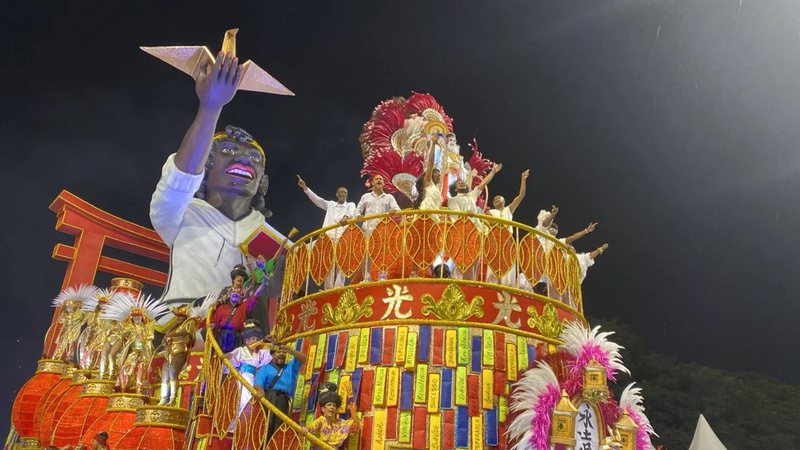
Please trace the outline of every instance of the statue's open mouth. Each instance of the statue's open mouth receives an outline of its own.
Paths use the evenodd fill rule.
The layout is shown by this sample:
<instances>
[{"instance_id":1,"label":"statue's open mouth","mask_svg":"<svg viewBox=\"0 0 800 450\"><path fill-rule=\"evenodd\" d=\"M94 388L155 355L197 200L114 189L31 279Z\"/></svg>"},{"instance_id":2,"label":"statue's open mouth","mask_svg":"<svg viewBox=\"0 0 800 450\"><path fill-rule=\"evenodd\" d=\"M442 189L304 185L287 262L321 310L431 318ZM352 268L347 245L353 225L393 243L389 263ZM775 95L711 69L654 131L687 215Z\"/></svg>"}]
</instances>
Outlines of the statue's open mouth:
<instances>
[{"instance_id":1,"label":"statue's open mouth","mask_svg":"<svg viewBox=\"0 0 800 450\"><path fill-rule=\"evenodd\" d=\"M232 165L227 168L225 173L232 176L245 179L252 180L255 178L255 172L253 168L246 166L242 164L237 163Z\"/></svg>"}]
</instances>

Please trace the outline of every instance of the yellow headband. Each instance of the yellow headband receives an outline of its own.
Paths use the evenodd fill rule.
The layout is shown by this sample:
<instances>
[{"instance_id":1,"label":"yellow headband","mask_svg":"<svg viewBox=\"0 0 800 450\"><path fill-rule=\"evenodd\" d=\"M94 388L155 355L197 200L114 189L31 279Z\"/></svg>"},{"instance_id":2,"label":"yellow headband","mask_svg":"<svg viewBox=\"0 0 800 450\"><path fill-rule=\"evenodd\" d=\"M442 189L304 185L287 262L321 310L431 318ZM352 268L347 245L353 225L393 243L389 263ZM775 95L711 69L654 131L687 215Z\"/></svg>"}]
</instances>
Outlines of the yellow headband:
<instances>
[{"instance_id":1,"label":"yellow headband","mask_svg":"<svg viewBox=\"0 0 800 450\"><path fill-rule=\"evenodd\" d=\"M264 160L264 165L266 165L266 157L265 152L259 143L254 139L247 141L239 141L235 138L230 136L225 132L218 132L213 136L213 140L216 141L224 139L229 139L233 141L242 143L250 145L258 150L262 156Z\"/></svg>"}]
</instances>

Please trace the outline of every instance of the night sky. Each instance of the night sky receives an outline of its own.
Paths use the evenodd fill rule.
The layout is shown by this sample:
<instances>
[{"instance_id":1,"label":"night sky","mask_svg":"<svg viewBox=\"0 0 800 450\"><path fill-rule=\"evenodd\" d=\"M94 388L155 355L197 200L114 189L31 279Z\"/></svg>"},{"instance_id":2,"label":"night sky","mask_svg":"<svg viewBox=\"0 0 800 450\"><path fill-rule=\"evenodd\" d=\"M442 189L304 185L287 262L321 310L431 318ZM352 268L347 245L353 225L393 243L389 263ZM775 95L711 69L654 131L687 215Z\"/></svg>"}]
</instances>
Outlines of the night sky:
<instances>
[{"instance_id":1,"label":"night sky","mask_svg":"<svg viewBox=\"0 0 800 450\"><path fill-rule=\"evenodd\" d=\"M562 235L599 221L598 229L575 246L586 251L608 241L610 248L590 270L583 287L587 314L596 317L618 317L633 327L654 350L713 367L764 374L799 384L800 301L800 211L800 155L796 147L800 133L800 6L796 1L684 0L409 1L171 2L141 0L132 2L18 2L4 6L2 17L2 99L0 183L5 205L0 239L4 252L0 282L5 321L0 330L4 358L0 384L0 424L6 423L16 390L33 374L66 264L49 259L54 244L72 239L54 230L55 216L47 207L63 188L116 215L149 227L148 205L165 157L176 150L197 106L191 78L137 49L141 45L207 45L217 52L225 29L239 26L238 55L255 61L298 95L287 97L241 92L224 110L220 126L232 122L250 131L266 148L271 185L267 205L276 213L270 222L282 231L296 225L304 234L321 225L323 216L294 184L297 173L318 193L331 198L337 185L346 185L355 201L365 191L358 174L362 161L356 137L378 101L416 91L432 93L452 117L463 148L476 135L486 156L505 165L489 188L513 198L522 169L532 169L527 196L514 219L534 225L538 210L557 203Z\"/></svg>"}]
</instances>

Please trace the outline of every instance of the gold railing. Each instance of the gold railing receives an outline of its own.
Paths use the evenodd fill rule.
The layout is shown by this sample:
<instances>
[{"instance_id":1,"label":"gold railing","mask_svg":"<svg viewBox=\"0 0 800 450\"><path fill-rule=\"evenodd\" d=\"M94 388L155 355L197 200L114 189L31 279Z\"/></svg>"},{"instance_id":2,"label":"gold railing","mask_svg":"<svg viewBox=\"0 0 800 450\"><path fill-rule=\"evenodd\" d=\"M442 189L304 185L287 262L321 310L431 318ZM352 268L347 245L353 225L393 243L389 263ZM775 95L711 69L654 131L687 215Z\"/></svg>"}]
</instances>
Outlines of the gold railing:
<instances>
[{"instance_id":1,"label":"gold railing","mask_svg":"<svg viewBox=\"0 0 800 450\"><path fill-rule=\"evenodd\" d=\"M447 210L403 210L395 212L355 218L342 223L317 230L300 238L289 248L281 302L283 306L288 302L309 293L309 289L326 287L324 281L334 270L340 272L348 279L364 274L365 264L369 264L370 272L377 272L379 279L402 279L435 276L430 274L430 268L436 261L449 260L463 276L484 284L529 289L541 280L545 280L548 288L547 297L564 303L582 313L579 266L574 250L549 234L541 232L525 224L486 215ZM367 235L361 225L370 224L372 232Z\"/></svg>"},{"instance_id":2,"label":"gold railing","mask_svg":"<svg viewBox=\"0 0 800 450\"><path fill-rule=\"evenodd\" d=\"M336 450L312 434L307 432L304 428L263 397L258 398L256 389L235 368L222 351L211 328L206 327L205 362L203 366L204 378L206 384L201 415L208 417L211 422L207 438L214 436L222 438L226 435L231 424L235 421L232 449L248 448L273 450L281 449L304 448L306 439L319 449ZM247 407L242 415L237 416L242 386L253 396L249 405L250 413L246 415ZM272 414L284 422L267 443L265 436ZM206 323L212 323L211 318L214 312L212 308L208 313ZM223 377L222 367L227 367L228 377Z\"/></svg>"}]
</instances>

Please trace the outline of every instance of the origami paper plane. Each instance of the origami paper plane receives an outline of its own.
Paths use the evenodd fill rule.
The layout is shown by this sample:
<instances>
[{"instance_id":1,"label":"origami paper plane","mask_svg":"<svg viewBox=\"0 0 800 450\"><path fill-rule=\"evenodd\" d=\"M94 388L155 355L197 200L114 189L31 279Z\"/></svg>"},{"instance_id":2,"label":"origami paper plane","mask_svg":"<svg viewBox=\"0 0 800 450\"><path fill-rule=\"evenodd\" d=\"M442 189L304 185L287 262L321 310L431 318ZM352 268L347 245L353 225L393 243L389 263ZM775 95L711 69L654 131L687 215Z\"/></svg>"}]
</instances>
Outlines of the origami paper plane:
<instances>
[{"instance_id":1,"label":"origami paper plane","mask_svg":"<svg viewBox=\"0 0 800 450\"><path fill-rule=\"evenodd\" d=\"M164 46L160 47L139 47L144 51L180 70L196 79L206 60L209 64L214 64L215 58L211 51L205 46ZM294 95L294 93L284 86L267 72L250 60L246 60L243 64L244 73L237 89L283 95ZM221 50L235 55L236 47L236 35L238 28L226 31Z\"/></svg>"}]
</instances>

